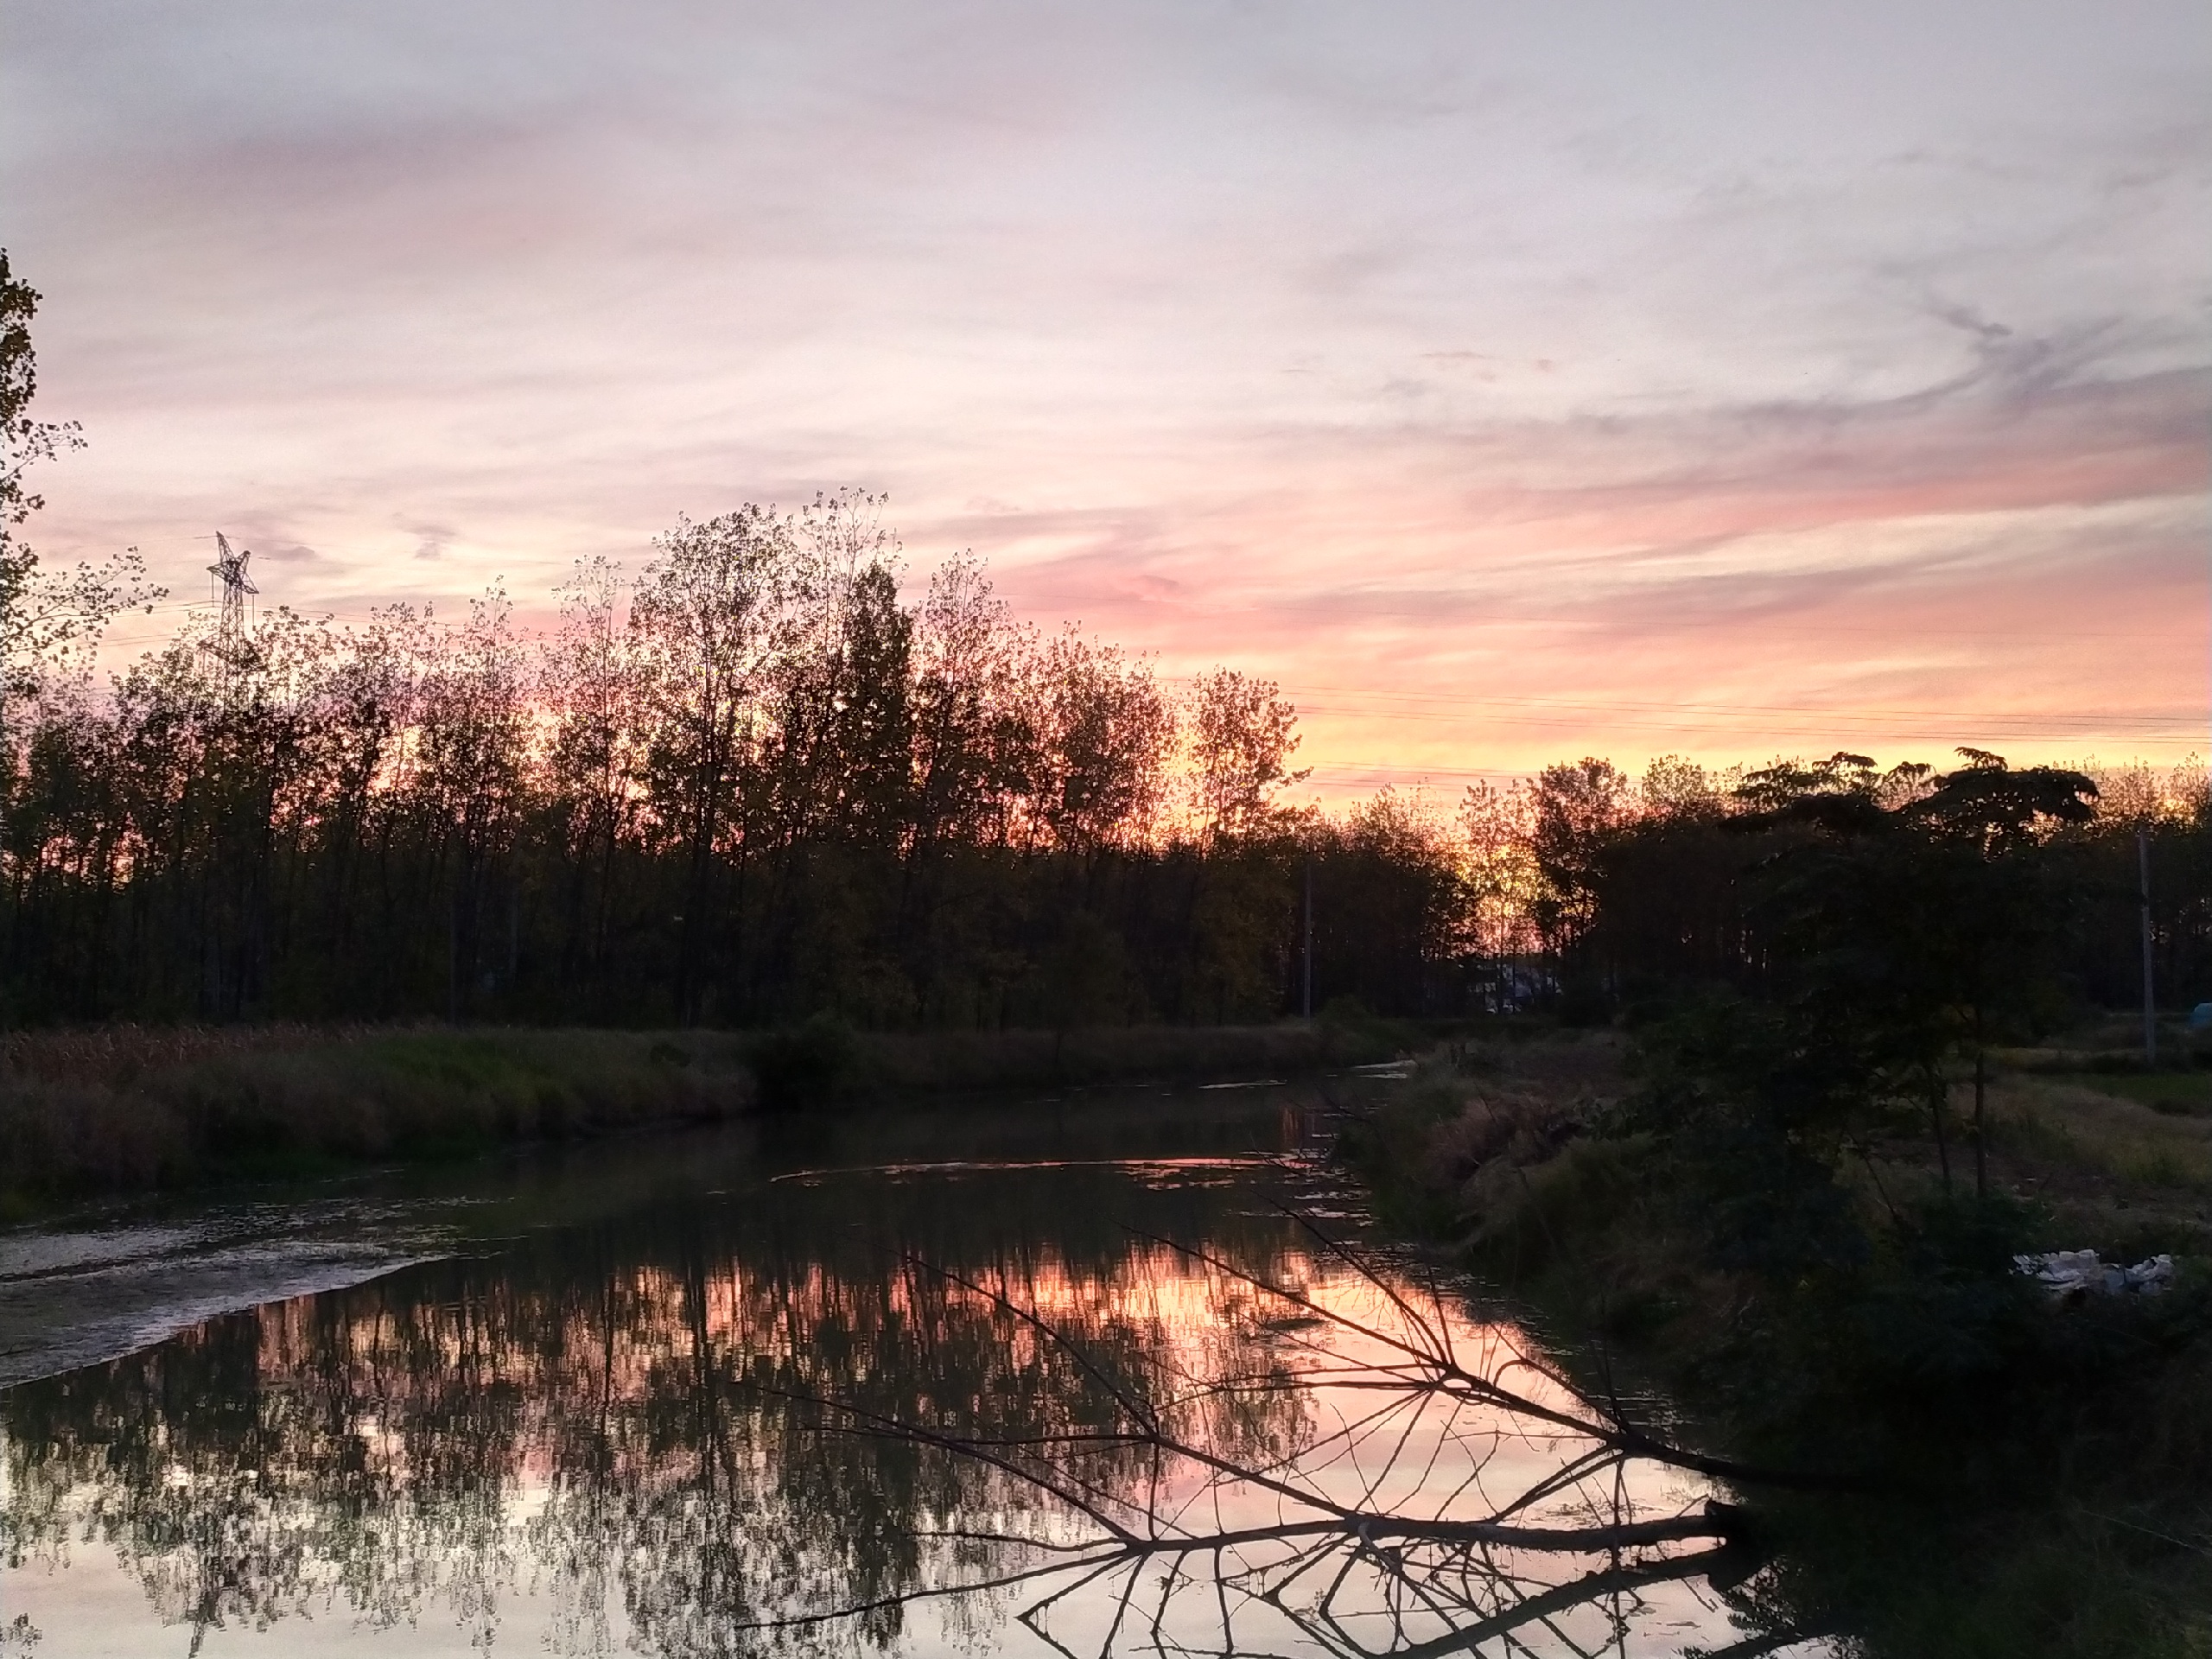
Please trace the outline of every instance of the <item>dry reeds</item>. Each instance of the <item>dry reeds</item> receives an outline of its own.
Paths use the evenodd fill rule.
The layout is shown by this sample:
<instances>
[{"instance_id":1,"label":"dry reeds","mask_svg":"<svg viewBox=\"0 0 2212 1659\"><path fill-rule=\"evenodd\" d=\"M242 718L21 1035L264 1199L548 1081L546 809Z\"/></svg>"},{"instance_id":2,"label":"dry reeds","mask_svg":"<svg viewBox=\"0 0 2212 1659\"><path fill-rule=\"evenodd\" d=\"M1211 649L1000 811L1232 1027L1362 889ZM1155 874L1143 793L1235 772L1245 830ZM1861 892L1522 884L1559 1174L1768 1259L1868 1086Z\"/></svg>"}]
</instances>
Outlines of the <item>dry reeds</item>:
<instances>
[{"instance_id":1,"label":"dry reeds","mask_svg":"<svg viewBox=\"0 0 2212 1659\"><path fill-rule=\"evenodd\" d=\"M0 1045L0 1203L16 1209L96 1193L173 1186L225 1175L300 1173L341 1161L462 1154L511 1141L601 1135L663 1123L714 1121L746 1110L753 1098L753 1078L735 1038L690 1033L676 1039L645 1033L272 1026L257 1027L119 1027L10 1033Z\"/></svg>"},{"instance_id":2,"label":"dry reeds","mask_svg":"<svg viewBox=\"0 0 2212 1659\"><path fill-rule=\"evenodd\" d=\"M756 1104L763 1037L731 1033L281 1025L250 1027L133 1027L21 1031L0 1035L0 1214L100 1194L166 1188L227 1177L301 1173L360 1160L459 1156L511 1142L599 1135L660 1125L721 1121ZM1371 1056L1339 1033L1285 1025L1220 1028L1157 1027L851 1035L840 1090L881 1099L1092 1084L1287 1077Z\"/></svg>"}]
</instances>

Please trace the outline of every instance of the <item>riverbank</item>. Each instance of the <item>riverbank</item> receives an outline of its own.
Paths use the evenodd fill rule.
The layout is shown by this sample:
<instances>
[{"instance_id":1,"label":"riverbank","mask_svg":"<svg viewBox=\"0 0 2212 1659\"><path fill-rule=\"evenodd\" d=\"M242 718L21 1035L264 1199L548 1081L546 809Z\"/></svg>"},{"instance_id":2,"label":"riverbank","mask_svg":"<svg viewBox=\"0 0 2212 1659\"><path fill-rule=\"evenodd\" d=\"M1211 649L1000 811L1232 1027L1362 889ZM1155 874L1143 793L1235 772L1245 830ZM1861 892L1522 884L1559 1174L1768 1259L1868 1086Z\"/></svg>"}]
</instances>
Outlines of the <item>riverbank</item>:
<instances>
[{"instance_id":1,"label":"riverbank","mask_svg":"<svg viewBox=\"0 0 2212 1659\"><path fill-rule=\"evenodd\" d=\"M509 1145L577 1140L720 1122L751 1114L996 1091L1150 1081L1192 1084L1298 1075L1389 1052L1390 1033L1331 1025L861 1034L820 1022L785 1033L641 1032L480 1027L143 1027L15 1032L0 1046L0 1220L104 1196L327 1173L371 1162L454 1160Z\"/></svg>"},{"instance_id":2,"label":"riverbank","mask_svg":"<svg viewBox=\"0 0 2212 1659\"><path fill-rule=\"evenodd\" d=\"M1826 1494L1745 1491L1775 1529L1789 1571L1775 1586L1783 1624L1848 1635L1866 1654L2201 1655L2212 1648L2212 1432L2202 1404L2212 1389L2212 1071L2129 1072L2116 1060L2049 1052L2006 1058L1987 1089L1986 1197L1974 1197L1972 1144L1956 1135L1944 1149L1904 1122L1853 1145L1758 1136L1704 1101L1654 1100L1676 1087L1621 1033L1549 1033L1463 1044L1430 1057L1345 1139L1344 1152L1396 1224L1438 1240L1546 1324L1557 1351L1600 1390L1655 1383L1716 1452L1836 1479ZM2170 1253L2179 1271L2165 1294L2056 1300L2012 1268L2015 1251L2084 1248L2124 1263Z\"/></svg>"}]
</instances>

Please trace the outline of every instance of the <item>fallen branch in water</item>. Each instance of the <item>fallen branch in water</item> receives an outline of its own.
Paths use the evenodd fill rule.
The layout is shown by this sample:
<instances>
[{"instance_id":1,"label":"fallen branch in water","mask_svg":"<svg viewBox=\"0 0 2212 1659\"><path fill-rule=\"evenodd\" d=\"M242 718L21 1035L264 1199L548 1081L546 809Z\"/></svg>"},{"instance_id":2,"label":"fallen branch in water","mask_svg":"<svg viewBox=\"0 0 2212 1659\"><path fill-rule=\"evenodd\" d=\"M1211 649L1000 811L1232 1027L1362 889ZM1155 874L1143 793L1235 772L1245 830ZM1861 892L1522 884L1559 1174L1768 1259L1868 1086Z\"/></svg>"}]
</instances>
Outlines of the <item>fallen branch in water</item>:
<instances>
[{"instance_id":1,"label":"fallen branch in water","mask_svg":"<svg viewBox=\"0 0 2212 1659\"><path fill-rule=\"evenodd\" d=\"M989 1308L1009 1331L1060 1356L1103 1408L1104 1420L1046 1432L994 1433L989 1423L926 1422L830 1397L763 1387L804 1414L805 1429L898 1444L984 1471L1002 1510L1035 1504L1039 1531L949 1528L928 1536L951 1548L1011 1556L1004 1568L835 1606L758 1618L738 1628L796 1630L934 1600L1028 1589L1040 1592L1018 1617L1047 1641L1046 1618L1082 1594L1114 1595L1112 1618L1092 1649L1103 1657L1137 1632L1148 1649L1192 1647L1177 1630L1203 1623L1205 1652L1242 1653L1236 1623L1263 1612L1327 1652L1433 1654L1459 1651L1575 1609L1611 1608L1659 1581L1711 1575L1732 1586L1751 1570L1744 1512L1716 1501L1666 1514L1640 1514L1627 1478L1633 1464L1800 1484L1787 1471L1750 1471L1665 1443L1574 1389L1563 1376L1491 1328L1478 1353L1462 1354L1440 1287L1408 1291L1372 1260L1286 1209L1382 1313L1376 1318L1171 1239L1141 1236L1243 1300L1243 1335L1258 1361L1191 1376L1156 1354L1142 1365L1116 1362L1000 1285L908 1257L907 1273ZM1309 1414L1319 1401L1337 1418L1262 1456L1219 1425ZM1530 1445L1550 1466L1494 1493L1501 1446ZM1596 1569L1553 1583L1544 1562L1598 1557ZM1721 1547L1685 1555L1672 1547L1702 1539Z\"/></svg>"}]
</instances>

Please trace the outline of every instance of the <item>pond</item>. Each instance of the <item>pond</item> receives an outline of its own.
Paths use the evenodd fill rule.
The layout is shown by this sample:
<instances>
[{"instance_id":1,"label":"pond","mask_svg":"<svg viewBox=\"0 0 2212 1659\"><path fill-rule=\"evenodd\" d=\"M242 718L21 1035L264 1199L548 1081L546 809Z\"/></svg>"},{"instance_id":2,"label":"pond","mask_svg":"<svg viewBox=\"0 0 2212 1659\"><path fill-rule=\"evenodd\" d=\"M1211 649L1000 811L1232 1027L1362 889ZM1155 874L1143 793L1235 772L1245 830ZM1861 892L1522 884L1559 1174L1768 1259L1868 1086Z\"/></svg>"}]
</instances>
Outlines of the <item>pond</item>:
<instances>
[{"instance_id":1,"label":"pond","mask_svg":"<svg viewBox=\"0 0 2212 1659\"><path fill-rule=\"evenodd\" d=\"M510 1163L0 1237L0 1651L49 1658L155 1654L1316 1653L1674 1654L1745 1642L1759 1562L1727 1541L1706 1478L1624 1446L1517 1325L1370 1237L1358 1202L1314 1155L1328 1125L1300 1090L1262 1088L1099 1096L585 1148Z\"/></svg>"}]
</instances>

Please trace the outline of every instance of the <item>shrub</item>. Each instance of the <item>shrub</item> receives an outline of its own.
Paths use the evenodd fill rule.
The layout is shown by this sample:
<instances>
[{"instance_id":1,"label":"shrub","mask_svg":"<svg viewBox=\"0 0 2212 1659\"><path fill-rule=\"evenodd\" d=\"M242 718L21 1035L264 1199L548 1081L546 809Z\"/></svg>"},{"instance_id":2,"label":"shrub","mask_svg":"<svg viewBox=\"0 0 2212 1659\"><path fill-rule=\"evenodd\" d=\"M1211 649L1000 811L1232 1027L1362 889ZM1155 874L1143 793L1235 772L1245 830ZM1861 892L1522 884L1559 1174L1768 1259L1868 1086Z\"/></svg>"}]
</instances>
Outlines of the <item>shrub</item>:
<instances>
[{"instance_id":1,"label":"shrub","mask_svg":"<svg viewBox=\"0 0 2212 1659\"><path fill-rule=\"evenodd\" d=\"M830 1103L853 1074L856 1043L851 1029L833 1016L817 1014L798 1027L773 1032L753 1040L748 1056L759 1084L760 1103L765 1109L779 1112L816 1109Z\"/></svg>"}]
</instances>

